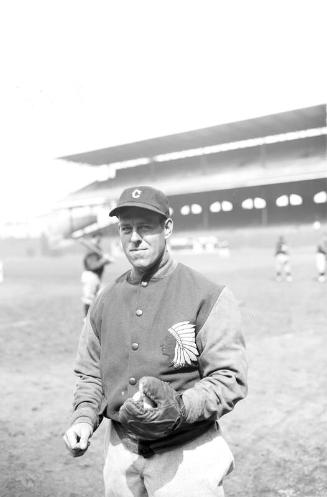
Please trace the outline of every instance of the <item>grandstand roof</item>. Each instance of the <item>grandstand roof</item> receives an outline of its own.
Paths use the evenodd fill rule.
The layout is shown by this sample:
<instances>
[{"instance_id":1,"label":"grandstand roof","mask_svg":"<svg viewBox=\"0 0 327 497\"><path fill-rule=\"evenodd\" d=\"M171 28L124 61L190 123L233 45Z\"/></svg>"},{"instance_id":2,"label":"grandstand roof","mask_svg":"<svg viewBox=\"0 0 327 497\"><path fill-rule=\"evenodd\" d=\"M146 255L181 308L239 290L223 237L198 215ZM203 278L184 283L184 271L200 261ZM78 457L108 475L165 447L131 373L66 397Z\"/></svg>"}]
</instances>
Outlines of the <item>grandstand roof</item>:
<instances>
[{"instance_id":1,"label":"grandstand roof","mask_svg":"<svg viewBox=\"0 0 327 497\"><path fill-rule=\"evenodd\" d=\"M265 136L322 127L326 126L326 104L314 106L235 122L154 138L76 154L59 158L69 161L96 166L148 157L150 158L160 154L164 154L236 141L245 140Z\"/></svg>"}]
</instances>

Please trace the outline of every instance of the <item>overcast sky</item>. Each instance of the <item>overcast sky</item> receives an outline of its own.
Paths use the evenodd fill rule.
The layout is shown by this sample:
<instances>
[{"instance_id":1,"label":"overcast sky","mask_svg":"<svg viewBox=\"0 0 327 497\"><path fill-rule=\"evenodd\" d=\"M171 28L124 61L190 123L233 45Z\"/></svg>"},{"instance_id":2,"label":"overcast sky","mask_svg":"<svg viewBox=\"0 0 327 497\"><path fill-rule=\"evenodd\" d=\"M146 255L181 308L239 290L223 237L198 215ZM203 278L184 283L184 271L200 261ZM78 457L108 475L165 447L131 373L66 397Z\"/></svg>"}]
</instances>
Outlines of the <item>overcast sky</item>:
<instances>
[{"instance_id":1,"label":"overcast sky","mask_svg":"<svg viewBox=\"0 0 327 497\"><path fill-rule=\"evenodd\" d=\"M11 0L2 4L0 11L1 74L0 112L1 140L0 219L17 219L49 209L57 200L91 180L90 171L86 168L55 162L56 157L146 138L327 102L326 33L327 5L325 0L212 1L208 0L89 1L77 0Z\"/></svg>"}]
</instances>

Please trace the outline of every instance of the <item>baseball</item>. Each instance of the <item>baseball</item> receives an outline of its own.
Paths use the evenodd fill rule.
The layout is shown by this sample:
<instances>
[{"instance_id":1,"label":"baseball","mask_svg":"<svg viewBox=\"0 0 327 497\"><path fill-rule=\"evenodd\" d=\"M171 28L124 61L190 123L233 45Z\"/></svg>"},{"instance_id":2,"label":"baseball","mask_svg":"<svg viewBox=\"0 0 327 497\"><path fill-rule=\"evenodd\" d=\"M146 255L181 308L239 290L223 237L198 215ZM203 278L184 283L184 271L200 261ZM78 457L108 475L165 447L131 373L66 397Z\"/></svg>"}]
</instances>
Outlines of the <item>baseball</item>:
<instances>
[{"instance_id":1,"label":"baseball","mask_svg":"<svg viewBox=\"0 0 327 497\"><path fill-rule=\"evenodd\" d=\"M143 406L145 410L151 409L156 406L155 405L143 392L139 391L135 393L133 397L133 400L137 402L139 401L143 401Z\"/></svg>"}]
</instances>

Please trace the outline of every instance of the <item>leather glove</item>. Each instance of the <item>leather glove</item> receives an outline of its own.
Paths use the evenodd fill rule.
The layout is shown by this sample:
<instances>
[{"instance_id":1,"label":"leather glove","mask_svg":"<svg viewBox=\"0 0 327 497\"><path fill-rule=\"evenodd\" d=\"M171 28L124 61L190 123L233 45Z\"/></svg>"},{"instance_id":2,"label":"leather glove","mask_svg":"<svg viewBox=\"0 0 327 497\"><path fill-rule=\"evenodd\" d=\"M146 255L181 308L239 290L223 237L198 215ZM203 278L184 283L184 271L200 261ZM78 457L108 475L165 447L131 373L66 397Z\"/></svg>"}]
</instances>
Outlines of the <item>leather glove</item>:
<instances>
[{"instance_id":1,"label":"leather glove","mask_svg":"<svg viewBox=\"0 0 327 497\"><path fill-rule=\"evenodd\" d=\"M162 438L179 428L185 419L185 407L182 399L182 395L176 392L169 384L154 377L143 377L140 381L140 389L144 395L150 399L155 406L151 408L145 408L142 400L127 399L121 407L119 413L119 422L142 440L154 440Z\"/></svg>"}]
</instances>

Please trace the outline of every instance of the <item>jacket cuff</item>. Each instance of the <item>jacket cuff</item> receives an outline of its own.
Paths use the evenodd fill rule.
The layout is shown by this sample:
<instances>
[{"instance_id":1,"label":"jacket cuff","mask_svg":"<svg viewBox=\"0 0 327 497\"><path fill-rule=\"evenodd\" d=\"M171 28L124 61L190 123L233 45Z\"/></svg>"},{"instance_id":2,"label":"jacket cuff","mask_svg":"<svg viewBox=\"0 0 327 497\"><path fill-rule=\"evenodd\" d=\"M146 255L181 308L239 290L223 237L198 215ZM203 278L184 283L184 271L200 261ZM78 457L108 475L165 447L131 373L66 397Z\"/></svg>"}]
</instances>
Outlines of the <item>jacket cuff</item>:
<instances>
[{"instance_id":1,"label":"jacket cuff","mask_svg":"<svg viewBox=\"0 0 327 497\"><path fill-rule=\"evenodd\" d=\"M90 418L89 418L85 416L82 416L77 418L73 421L72 425L73 424L82 423L86 423L91 425L93 429L93 424Z\"/></svg>"},{"instance_id":2,"label":"jacket cuff","mask_svg":"<svg viewBox=\"0 0 327 497\"><path fill-rule=\"evenodd\" d=\"M96 430L100 423L100 420L98 415L92 407L86 403L81 403L73 413L71 417L71 424L75 424L78 422L86 422L88 423L92 426L94 431Z\"/></svg>"},{"instance_id":3,"label":"jacket cuff","mask_svg":"<svg viewBox=\"0 0 327 497\"><path fill-rule=\"evenodd\" d=\"M188 423L192 423L211 417L209 416L204 416L204 410L203 406L205 401L205 395L201 392L194 391L193 389L189 389L184 391L182 397L185 408L185 421Z\"/></svg>"}]
</instances>

